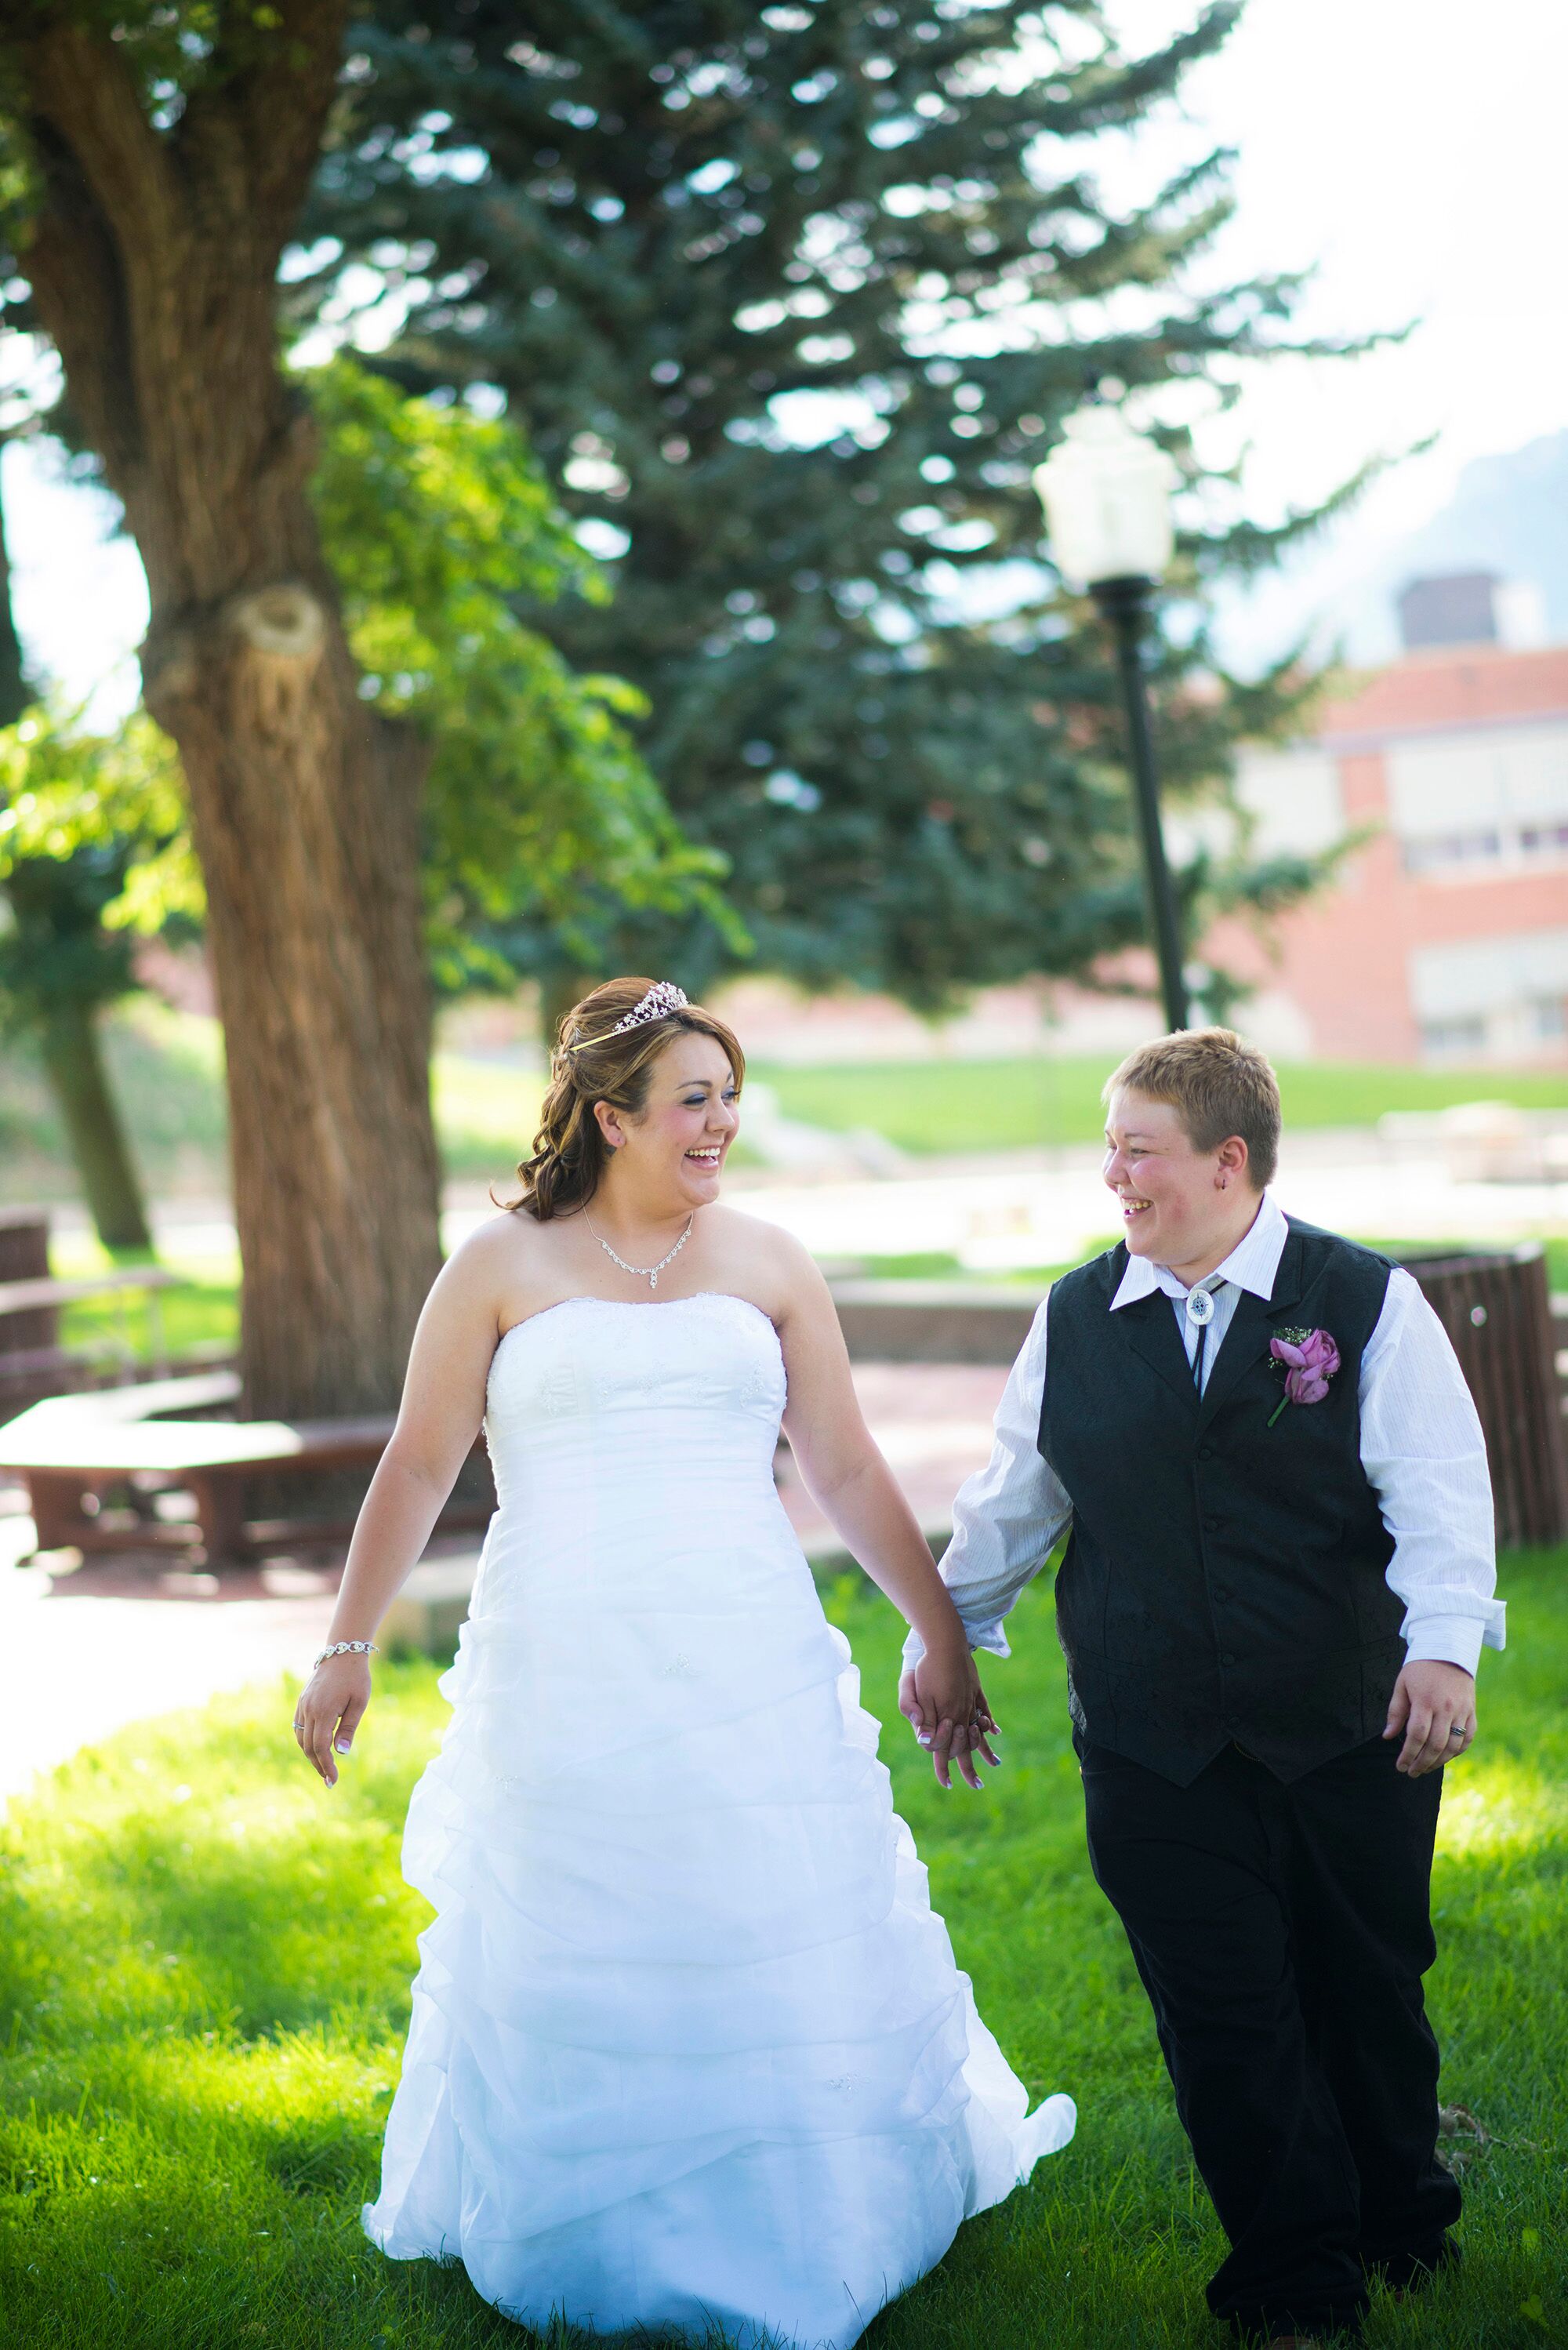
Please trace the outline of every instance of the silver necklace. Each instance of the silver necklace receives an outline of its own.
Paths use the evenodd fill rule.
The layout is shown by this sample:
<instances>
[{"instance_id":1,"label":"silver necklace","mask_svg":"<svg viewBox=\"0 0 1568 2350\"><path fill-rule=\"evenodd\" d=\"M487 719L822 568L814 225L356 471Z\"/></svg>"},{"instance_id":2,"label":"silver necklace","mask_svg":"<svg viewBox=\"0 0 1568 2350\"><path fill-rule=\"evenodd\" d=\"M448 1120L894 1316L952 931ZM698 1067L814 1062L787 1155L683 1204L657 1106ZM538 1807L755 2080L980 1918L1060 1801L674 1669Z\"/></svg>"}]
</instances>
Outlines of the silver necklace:
<instances>
[{"instance_id":1,"label":"silver necklace","mask_svg":"<svg viewBox=\"0 0 1568 2350\"><path fill-rule=\"evenodd\" d=\"M639 1267L627 1263L597 1232L584 1208L584 1212L589 1232L601 1248L618 1268L629 1274L649 1280L650 1290L656 1289L659 1275L680 1251L690 1237L694 1222L694 1211L682 1233L668 1254L652 1267Z\"/></svg>"}]
</instances>

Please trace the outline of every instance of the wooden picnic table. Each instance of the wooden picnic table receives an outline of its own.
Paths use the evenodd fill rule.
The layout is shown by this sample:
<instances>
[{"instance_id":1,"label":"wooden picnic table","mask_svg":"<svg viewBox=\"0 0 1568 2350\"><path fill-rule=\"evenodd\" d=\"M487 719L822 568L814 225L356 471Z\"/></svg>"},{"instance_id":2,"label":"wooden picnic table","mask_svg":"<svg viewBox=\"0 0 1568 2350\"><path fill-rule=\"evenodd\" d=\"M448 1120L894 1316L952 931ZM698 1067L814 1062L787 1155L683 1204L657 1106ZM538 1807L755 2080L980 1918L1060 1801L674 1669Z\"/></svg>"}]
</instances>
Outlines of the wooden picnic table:
<instances>
[{"instance_id":1,"label":"wooden picnic table","mask_svg":"<svg viewBox=\"0 0 1568 2350\"><path fill-rule=\"evenodd\" d=\"M48 1399L0 1427L0 1466L26 1480L40 1551L73 1546L84 1551L192 1546L193 1536L210 1567L255 1555L259 1543L243 1515L246 1478L375 1467L391 1434L396 1415L286 1422L175 1419L163 1415L233 1399L239 1386L233 1373L219 1373L108 1392L88 1392ZM194 1523L148 1523L131 1531L100 1524L95 1505L104 1491L130 1482L145 1491L185 1491L196 1504ZM327 1528L294 1528L294 1540L320 1537Z\"/></svg>"}]
</instances>

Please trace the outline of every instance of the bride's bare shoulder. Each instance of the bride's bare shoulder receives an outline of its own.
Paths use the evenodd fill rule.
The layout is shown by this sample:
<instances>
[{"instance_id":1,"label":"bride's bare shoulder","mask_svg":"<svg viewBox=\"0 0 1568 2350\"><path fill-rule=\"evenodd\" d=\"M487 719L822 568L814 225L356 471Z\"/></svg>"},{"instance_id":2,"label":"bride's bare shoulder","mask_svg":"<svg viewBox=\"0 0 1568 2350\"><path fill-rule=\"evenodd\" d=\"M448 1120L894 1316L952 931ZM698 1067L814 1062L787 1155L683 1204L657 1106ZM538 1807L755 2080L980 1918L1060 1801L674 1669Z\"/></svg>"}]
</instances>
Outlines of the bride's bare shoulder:
<instances>
[{"instance_id":1,"label":"bride's bare shoulder","mask_svg":"<svg viewBox=\"0 0 1568 2350\"><path fill-rule=\"evenodd\" d=\"M452 1252L449 1262L472 1266L475 1271L487 1266L517 1263L539 1253L543 1241L543 1229L526 1211L501 1211L484 1218L470 1231Z\"/></svg>"},{"instance_id":2,"label":"bride's bare shoulder","mask_svg":"<svg viewBox=\"0 0 1568 2350\"><path fill-rule=\"evenodd\" d=\"M460 1318L484 1320L496 1336L592 1284L583 1280L576 1216L569 1212L541 1222L522 1208L483 1218L453 1251L436 1284L440 1293L445 1284Z\"/></svg>"},{"instance_id":3,"label":"bride's bare shoulder","mask_svg":"<svg viewBox=\"0 0 1568 2350\"><path fill-rule=\"evenodd\" d=\"M708 1227L713 1242L733 1263L742 1264L772 1283L793 1287L808 1276L816 1277L815 1262L801 1242L783 1227L769 1220L716 1202L703 1212L715 1221Z\"/></svg>"},{"instance_id":4,"label":"bride's bare shoulder","mask_svg":"<svg viewBox=\"0 0 1568 2350\"><path fill-rule=\"evenodd\" d=\"M529 1295L539 1283L549 1285L553 1263L559 1251L559 1236L524 1210L501 1211L479 1222L452 1252L441 1277L470 1291L493 1296L504 1320L517 1317L518 1305L526 1312Z\"/></svg>"}]
</instances>

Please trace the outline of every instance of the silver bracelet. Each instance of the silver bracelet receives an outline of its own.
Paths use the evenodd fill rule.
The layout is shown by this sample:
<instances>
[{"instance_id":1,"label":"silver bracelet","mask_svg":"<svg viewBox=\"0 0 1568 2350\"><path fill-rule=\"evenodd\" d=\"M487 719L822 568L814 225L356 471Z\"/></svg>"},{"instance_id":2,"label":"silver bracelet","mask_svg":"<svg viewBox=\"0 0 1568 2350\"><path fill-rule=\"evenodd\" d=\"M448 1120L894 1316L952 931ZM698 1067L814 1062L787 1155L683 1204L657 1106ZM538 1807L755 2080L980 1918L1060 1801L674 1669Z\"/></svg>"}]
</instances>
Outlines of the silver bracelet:
<instances>
[{"instance_id":1,"label":"silver bracelet","mask_svg":"<svg viewBox=\"0 0 1568 2350\"><path fill-rule=\"evenodd\" d=\"M379 1652L373 1642L359 1640L348 1640L333 1644L323 1650L314 1660L313 1670L328 1659L340 1653L360 1653L368 1655Z\"/></svg>"}]
</instances>

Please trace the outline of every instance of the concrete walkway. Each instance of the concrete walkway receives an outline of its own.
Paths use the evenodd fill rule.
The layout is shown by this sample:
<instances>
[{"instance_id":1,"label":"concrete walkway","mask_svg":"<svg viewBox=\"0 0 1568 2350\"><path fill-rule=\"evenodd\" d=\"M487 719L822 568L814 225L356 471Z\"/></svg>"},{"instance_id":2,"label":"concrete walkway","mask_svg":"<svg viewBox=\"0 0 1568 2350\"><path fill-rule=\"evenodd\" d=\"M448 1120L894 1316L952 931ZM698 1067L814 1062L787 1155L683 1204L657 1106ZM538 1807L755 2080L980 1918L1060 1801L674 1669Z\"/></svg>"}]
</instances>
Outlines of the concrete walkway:
<instances>
[{"instance_id":1,"label":"concrete walkway","mask_svg":"<svg viewBox=\"0 0 1568 2350\"><path fill-rule=\"evenodd\" d=\"M950 1252L968 1269L994 1272L1077 1261L1120 1232L1116 1204L1100 1179L1100 1153L1074 1150L1047 1164L1036 1153L903 1175L894 1180L789 1186L749 1183L736 1189L737 1205L785 1227L822 1259ZM1568 1231L1568 1181L1458 1180L1443 1159L1382 1149L1374 1136L1307 1134L1286 1138L1274 1192L1286 1213L1352 1236L1418 1242L1464 1239L1494 1245Z\"/></svg>"},{"instance_id":2,"label":"concrete walkway","mask_svg":"<svg viewBox=\"0 0 1568 2350\"><path fill-rule=\"evenodd\" d=\"M165 1560L81 1567L75 1574L51 1575L47 1567L0 1565L0 1801L25 1790L32 1777L131 1721L203 1702L221 1691L306 1669L325 1638L333 1606L334 1576L305 1590L267 1589L257 1575L224 1579L238 1588L213 1589L217 1578L171 1573ZM0 1523L10 1555L30 1535L30 1520L13 1518Z\"/></svg>"},{"instance_id":3,"label":"concrete walkway","mask_svg":"<svg viewBox=\"0 0 1568 2350\"><path fill-rule=\"evenodd\" d=\"M972 1269L999 1271L1075 1261L1116 1235L1116 1206L1100 1180L1098 1147L1075 1144L1056 1149L907 1160L883 1176L818 1180L737 1168L725 1187L735 1205L786 1227L824 1260L942 1252ZM1416 1242L1466 1239L1496 1244L1568 1231L1568 1180L1466 1180L1435 1139L1348 1128L1286 1131L1274 1192L1286 1211L1353 1236ZM234 1230L224 1204L173 1200L156 1204L152 1214L160 1248L169 1261L229 1270L237 1261ZM442 1235L448 1253L494 1211L483 1184L453 1181L445 1187ZM67 1202L55 1211L55 1231L61 1238L85 1229L84 1212Z\"/></svg>"}]
</instances>

